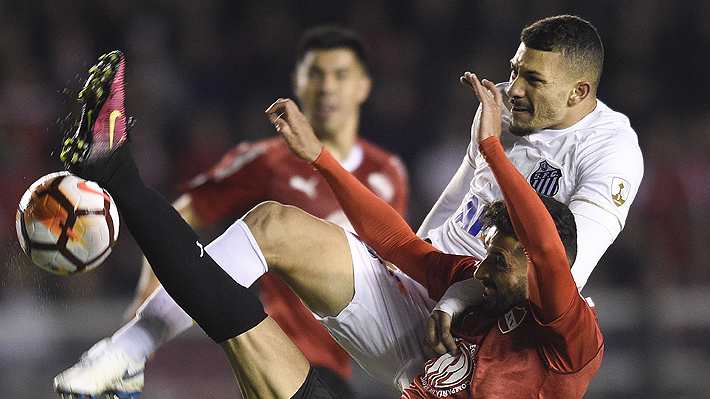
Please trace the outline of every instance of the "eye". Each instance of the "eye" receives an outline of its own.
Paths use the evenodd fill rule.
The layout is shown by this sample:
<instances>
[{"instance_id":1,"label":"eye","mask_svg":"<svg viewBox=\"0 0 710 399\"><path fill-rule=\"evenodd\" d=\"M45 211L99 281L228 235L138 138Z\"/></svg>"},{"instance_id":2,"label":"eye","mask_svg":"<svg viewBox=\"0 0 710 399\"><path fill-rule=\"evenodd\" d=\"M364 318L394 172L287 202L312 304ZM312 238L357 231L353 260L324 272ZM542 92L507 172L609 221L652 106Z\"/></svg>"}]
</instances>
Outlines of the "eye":
<instances>
[{"instance_id":1,"label":"eye","mask_svg":"<svg viewBox=\"0 0 710 399\"><path fill-rule=\"evenodd\" d=\"M494 260L496 269L502 272L504 272L510 270L511 268L507 261L506 257L501 254L496 254Z\"/></svg>"},{"instance_id":2,"label":"eye","mask_svg":"<svg viewBox=\"0 0 710 399\"><path fill-rule=\"evenodd\" d=\"M542 82L542 80L538 78L534 77L531 76L526 79L529 83L529 84L533 86L537 86L541 84Z\"/></svg>"},{"instance_id":3,"label":"eye","mask_svg":"<svg viewBox=\"0 0 710 399\"><path fill-rule=\"evenodd\" d=\"M321 80L323 79L323 75L322 71L315 69L310 69L308 72L308 78L311 80Z\"/></svg>"}]
</instances>

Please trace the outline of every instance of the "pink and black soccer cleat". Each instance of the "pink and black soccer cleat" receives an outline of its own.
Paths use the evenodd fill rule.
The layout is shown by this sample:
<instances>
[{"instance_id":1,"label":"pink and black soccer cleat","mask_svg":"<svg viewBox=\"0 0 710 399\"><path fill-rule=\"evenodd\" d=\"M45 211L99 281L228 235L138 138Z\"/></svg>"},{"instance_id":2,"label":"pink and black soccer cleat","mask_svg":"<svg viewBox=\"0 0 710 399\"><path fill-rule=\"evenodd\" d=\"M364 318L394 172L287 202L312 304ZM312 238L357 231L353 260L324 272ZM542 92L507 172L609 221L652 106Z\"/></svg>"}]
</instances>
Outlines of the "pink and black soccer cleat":
<instances>
[{"instance_id":1,"label":"pink and black soccer cleat","mask_svg":"<svg viewBox=\"0 0 710 399\"><path fill-rule=\"evenodd\" d=\"M126 141L129 130L133 124L133 118L127 117L125 113L124 102L124 83L125 59L121 51L113 51L100 57L98 63L88 70L90 74L78 96L78 100L82 107L81 117L65 135L62 145L60 158L70 170L73 166L82 167L111 153Z\"/></svg>"}]
</instances>

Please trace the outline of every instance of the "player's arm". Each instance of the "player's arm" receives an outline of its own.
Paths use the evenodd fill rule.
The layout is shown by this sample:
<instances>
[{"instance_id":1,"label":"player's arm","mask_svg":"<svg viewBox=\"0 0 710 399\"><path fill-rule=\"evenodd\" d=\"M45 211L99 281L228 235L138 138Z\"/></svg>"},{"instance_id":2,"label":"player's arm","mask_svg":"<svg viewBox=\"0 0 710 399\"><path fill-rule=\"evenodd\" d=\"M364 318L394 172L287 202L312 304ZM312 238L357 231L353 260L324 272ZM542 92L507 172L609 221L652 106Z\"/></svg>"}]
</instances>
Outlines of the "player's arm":
<instances>
[{"instance_id":1,"label":"player's arm","mask_svg":"<svg viewBox=\"0 0 710 399\"><path fill-rule=\"evenodd\" d=\"M556 228L554 221L535 191L507 158L499 139L501 131L500 126L502 115L502 95L491 81L483 80L481 83L475 75L467 72L462 79L474 89L482 107L481 119L477 134L479 149L490 167L501 190L517 236L528 258L528 286L530 299L537 317L543 323L552 322L562 315L577 294L576 286L569 268L565 250Z\"/></svg>"},{"instance_id":2,"label":"player's arm","mask_svg":"<svg viewBox=\"0 0 710 399\"><path fill-rule=\"evenodd\" d=\"M552 322L561 316L569 307L573 299L578 295L563 245L556 228L554 221L534 190L507 158L497 138L489 138L480 143L481 151L492 170L500 187L517 236L528 258L528 291L537 317L544 324Z\"/></svg>"},{"instance_id":3,"label":"player's arm","mask_svg":"<svg viewBox=\"0 0 710 399\"><path fill-rule=\"evenodd\" d=\"M577 221L578 237L578 256L572 267L572 272L580 291L599 260L621 231L630 207L635 197L643 176L643 159L634 134L630 129L626 131L616 131L597 134L588 139L585 147L578 154L577 165L579 177L578 187L571 199L569 206ZM623 121L619 121L618 125L623 126Z\"/></svg>"}]
</instances>

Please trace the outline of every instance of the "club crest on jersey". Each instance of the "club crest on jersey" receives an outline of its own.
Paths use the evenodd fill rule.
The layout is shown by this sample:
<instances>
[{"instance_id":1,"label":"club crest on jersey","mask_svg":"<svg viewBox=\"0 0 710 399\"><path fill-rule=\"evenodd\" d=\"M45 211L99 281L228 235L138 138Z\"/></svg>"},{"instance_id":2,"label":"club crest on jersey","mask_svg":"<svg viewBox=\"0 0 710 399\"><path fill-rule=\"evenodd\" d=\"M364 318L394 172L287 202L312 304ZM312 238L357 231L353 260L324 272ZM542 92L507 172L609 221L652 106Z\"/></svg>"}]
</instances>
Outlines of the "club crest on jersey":
<instances>
[{"instance_id":1,"label":"club crest on jersey","mask_svg":"<svg viewBox=\"0 0 710 399\"><path fill-rule=\"evenodd\" d=\"M627 199L629 195L630 191L630 184L625 179L618 177L613 177L611 187L611 196L614 203L617 207L623 205Z\"/></svg>"},{"instance_id":2,"label":"club crest on jersey","mask_svg":"<svg viewBox=\"0 0 710 399\"><path fill-rule=\"evenodd\" d=\"M549 196L555 195L559 190L559 181L562 175L561 169L556 168L550 165L547 160L543 160L539 165L538 169L530 175L530 184L538 193Z\"/></svg>"},{"instance_id":3,"label":"club crest on jersey","mask_svg":"<svg viewBox=\"0 0 710 399\"><path fill-rule=\"evenodd\" d=\"M503 316L498 319L498 326L500 330L503 334L507 334L519 326L522 322L526 316L527 312L524 308L519 307L515 307L509 311Z\"/></svg>"},{"instance_id":4,"label":"club crest on jersey","mask_svg":"<svg viewBox=\"0 0 710 399\"><path fill-rule=\"evenodd\" d=\"M434 394L438 397L447 397L468 388L470 383L475 364L474 356L477 346L458 338L455 339L459 352L455 357L447 353L439 357L426 362L424 374L419 377L423 387Z\"/></svg>"}]
</instances>

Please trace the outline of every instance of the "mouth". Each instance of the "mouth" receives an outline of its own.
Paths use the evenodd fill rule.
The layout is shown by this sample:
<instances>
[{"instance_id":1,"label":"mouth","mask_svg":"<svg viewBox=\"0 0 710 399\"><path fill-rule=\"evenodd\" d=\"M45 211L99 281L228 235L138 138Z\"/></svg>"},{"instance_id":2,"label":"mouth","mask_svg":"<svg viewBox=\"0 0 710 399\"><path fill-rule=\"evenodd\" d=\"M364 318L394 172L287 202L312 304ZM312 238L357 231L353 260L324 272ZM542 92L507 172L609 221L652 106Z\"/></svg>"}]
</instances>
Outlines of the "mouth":
<instances>
[{"instance_id":1,"label":"mouth","mask_svg":"<svg viewBox=\"0 0 710 399\"><path fill-rule=\"evenodd\" d=\"M496 287L491 284L484 284L484 291L481 297L485 300L492 298L492 297L495 292L495 288Z\"/></svg>"},{"instance_id":2,"label":"mouth","mask_svg":"<svg viewBox=\"0 0 710 399\"><path fill-rule=\"evenodd\" d=\"M326 104L321 104L318 108L317 112L319 117L326 119L333 115L337 110L337 109L334 105Z\"/></svg>"},{"instance_id":3,"label":"mouth","mask_svg":"<svg viewBox=\"0 0 710 399\"><path fill-rule=\"evenodd\" d=\"M517 101L511 101L512 106L511 111L511 113L515 114L532 113L530 104L525 104L521 102Z\"/></svg>"},{"instance_id":4,"label":"mouth","mask_svg":"<svg viewBox=\"0 0 710 399\"><path fill-rule=\"evenodd\" d=\"M517 106L513 106L513 107L511 110L511 114L518 115L527 114L531 114L531 111L527 108Z\"/></svg>"}]
</instances>

